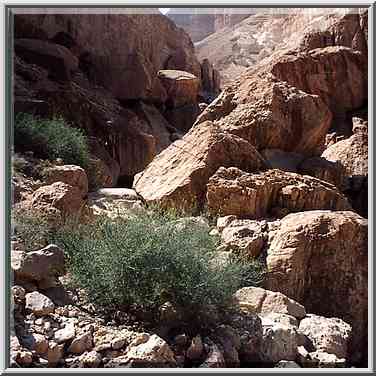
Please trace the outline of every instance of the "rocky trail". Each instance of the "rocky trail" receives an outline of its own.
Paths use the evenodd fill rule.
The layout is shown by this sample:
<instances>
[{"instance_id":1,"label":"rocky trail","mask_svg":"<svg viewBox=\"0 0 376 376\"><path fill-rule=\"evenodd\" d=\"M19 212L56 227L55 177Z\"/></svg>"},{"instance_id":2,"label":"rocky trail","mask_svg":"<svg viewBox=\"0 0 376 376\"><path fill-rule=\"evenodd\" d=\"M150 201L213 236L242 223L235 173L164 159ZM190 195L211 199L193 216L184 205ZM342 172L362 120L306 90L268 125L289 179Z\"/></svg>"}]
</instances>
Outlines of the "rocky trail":
<instances>
[{"instance_id":1,"label":"rocky trail","mask_svg":"<svg viewBox=\"0 0 376 376\"><path fill-rule=\"evenodd\" d=\"M227 368L250 367L284 368L367 367L368 355L368 51L367 10L340 11L326 16L308 13L294 15L226 14L132 14L17 14L14 19L13 87L15 115L31 114L43 120L59 115L87 138L88 160L84 167L60 158L43 158L40 138L32 146L16 142L13 152L12 209L16 216L12 223L11 258L11 367L106 368L129 367ZM217 239L213 268L229 265L235 256L247 263L256 260L263 266L262 282L244 286L231 293L231 308L224 309L208 304L198 324L185 320L185 308L173 304L171 294L156 309L156 317L134 304L109 308L92 301L87 291L74 283L73 259L66 246L50 241L50 235L68 219L76 219L72 232L103 217L113 222L151 215L155 208L180 213L171 235L198 232L203 239ZM28 212L48 221L42 225L24 223ZM92 273L83 267L81 275ZM178 276L189 280L190 274ZM93 265L103 259L90 260Z\"/></svg>"}]
</instances>

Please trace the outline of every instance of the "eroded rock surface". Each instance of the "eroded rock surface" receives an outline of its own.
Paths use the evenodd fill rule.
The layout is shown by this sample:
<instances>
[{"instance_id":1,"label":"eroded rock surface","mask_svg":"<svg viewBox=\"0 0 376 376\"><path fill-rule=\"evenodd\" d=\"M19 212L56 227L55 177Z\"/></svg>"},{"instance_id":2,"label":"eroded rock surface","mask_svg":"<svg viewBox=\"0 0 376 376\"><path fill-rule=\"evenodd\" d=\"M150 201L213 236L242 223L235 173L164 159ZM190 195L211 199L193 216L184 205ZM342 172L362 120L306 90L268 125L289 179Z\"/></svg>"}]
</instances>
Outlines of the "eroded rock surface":
<instances>
[{"instance_id":1,"label":"eroded rock surface","mask_svg":"<svg viewBox=\"0 0 376 376\"><path fill-rule=\"evenodd\" d=\"M206 122L196 126L181 140L177 141L157 156L147 168L135 178L134 189L145 201L178 207L185 207L200 206L205 202L206 185L211 175L221 166L228 166L235 165L249 171L256 171L267 168L265 162L261 155L246 141L236 136L221 131L210 122Z\"/></svg>"},{"instance_id":2,"label":"eroded rock surface","mask_svg":"<svg viewBox=\"0 0 376 376\"><path fill-rule=\"evenodd\" d=\"M282 293L304 305L308 311L327 316L338 317L353 326L353 338L351 348L353 359L358 358L360 352L367 353L366 347L368 326L367 322L367 285L368 281L367 244L367 220L350 211L336 212L318 210L300 213L290 214L282 219L280 228L271 234L271 241L267 257L267 267L268 271L266 284L268 289Z\"/></svg>"},{"instance_id":3,"label":"eroded rock surface","mask_svg":"<svg viewBox=\"0 0 376 376\"><path fill-rule=\"evenodd\" d=\"M213 214L226 215L234 215L245 218L262 218L273 213L275 216L284 215L290 212L318 209L347 210L351 208L345 196L340 193L333 185L308 176L304 176L275 169L260 173L246 173L235 167L227 168L221 167L209 180L207 193L208 207Z\"/></svg>"}]
</instances>

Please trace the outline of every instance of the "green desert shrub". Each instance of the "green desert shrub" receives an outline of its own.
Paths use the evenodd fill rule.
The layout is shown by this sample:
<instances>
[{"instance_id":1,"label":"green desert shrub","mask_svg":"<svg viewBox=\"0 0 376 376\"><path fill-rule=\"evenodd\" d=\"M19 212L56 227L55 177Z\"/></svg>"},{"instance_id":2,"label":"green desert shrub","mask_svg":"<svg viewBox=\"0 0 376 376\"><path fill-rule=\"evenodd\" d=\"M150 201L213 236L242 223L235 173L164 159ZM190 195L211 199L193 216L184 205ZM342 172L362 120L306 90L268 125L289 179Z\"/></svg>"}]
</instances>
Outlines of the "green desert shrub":
<instances>
[{"instance_id":1,"label":"green desert shrub","mask_svg":"<svg viewBox=\"0 0 376 376\"><path fill-rule=\"evenodd\" d=\"M159 211L140 215L127 219L110 220L102 218L92 224L76 225L73 232L71 227L61 229L54 240L63 247L68 258L67 264L74 282L86 291L91 301L108 308L113 308L136 305L153 311L166 301L173 303L176 307L184 308L185 313L197 312L207 305L225 306L230 302L232 294L241 287L258 284L263 276L260 264L233 259L228 263L218 262L216 250L218 239L208 234L207 230L198 226L177 226L176 216Z\"/></svg>"},{"instance_id":2,"label":"green desert shrub","mask_svg":"<svg viewBox=\"0 0 376 376\"><path fill-rule=\"evenodd\" d=\"M23 244L26 251L34 251L47 246L49 242L52 238L55 231L55 227L53 223L36 211L29 209L14 208L11 213L12 235L17 237Z\"/></svg>"},{"instance_id":3,"label":"green desert shrub","mask_svg":"<svg viewBox=\"0 0 376 376\"><path fill-rule=\"evenodd\" d=\"M76 128L70 127L64 119L60 117L56 117L52 119L43 119L30 114L21 113L16 116L14 126L14 144L16 151L33 151L36 157L46 159L53 160L60 158L67 164L75 164L84 168L88 165L89 151L85 136L81 130Z\"/></svg>"}]
</instances>

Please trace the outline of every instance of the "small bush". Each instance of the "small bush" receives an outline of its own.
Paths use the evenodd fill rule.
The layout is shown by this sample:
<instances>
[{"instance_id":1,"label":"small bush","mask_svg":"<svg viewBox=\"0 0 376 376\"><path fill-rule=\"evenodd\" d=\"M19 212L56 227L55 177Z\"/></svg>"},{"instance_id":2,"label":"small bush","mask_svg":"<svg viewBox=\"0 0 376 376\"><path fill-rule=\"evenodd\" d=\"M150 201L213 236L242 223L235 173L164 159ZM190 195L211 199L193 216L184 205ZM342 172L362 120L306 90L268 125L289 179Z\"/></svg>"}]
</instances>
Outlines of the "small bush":
<instances>
[{"instance_id":1,"label":"small bush","mask_svg":"<svg viewBox=\"0 0 376 376\"><path fill-rule=\"evenodd\" d=\"M27 151L33 151L36 157L52 160L60 158L67 164L75 164L84 168L88 165L89 153L86 138L81 130L69 126L63 118L42 119L30 114L18 114L15 119L14 132L14 143L16 150L24 152Z\"/></svg>"},{"instance_id":2,"label":"small bush","mask_svg":"<svg viewBox=\"0 0 376 376\"><path fill-rule=\"evenodd\" d=\"M55 230L53 224L45 217L35 211L16 208L12 210L11 219L13 235L20 239L24 245L25 251L34 251L42 248L48 245L49 241L52 237Z\"/></svg>"},{"instance_id":3,"label":"small bush","mask_svg":"<svg viewBox=\"0 0 376 376\"><path fill-rule=\"evenodd\" d=\"M241 287L258 284L262 274L261 267L255 263L248 263L233 259L228 263L216 262L216 248L218 239L208 234L207 230L196 226L185 228L176 226L176 216L160 212L154 212L127 219L109 220L103 218L92 224L75 226L75 232L70 228L60 230L54 241L63 246L68 257L68 267L76 284L85 289L90 299L103 306L116 308L135 304L152 311L167 301L183 308L186 314L197 312L208 304L224 307L230 302L232 294Z\"/></svg>"}]
</instances>

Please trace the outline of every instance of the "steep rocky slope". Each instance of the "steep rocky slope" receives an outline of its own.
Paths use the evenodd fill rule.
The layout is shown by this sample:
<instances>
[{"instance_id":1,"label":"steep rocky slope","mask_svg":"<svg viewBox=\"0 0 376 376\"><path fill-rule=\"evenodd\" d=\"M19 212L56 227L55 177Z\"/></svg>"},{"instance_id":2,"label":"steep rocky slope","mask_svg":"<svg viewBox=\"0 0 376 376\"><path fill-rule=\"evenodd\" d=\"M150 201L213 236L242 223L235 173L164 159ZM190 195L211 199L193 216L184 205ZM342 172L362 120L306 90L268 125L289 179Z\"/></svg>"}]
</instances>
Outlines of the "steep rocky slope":
<instances>
[{"instance_id":1,"label":"steep rocky slope","mask_svg":"<svg viewBox=\"0 0 376 376\"><path fill-rule=\"evenodd\" d=\"M360 41L364 24L363 17L358 15L365 11L345 9L330 9L324 12L319 9L260 10L241 21L218 30L203 40L195 44L197 55L200 60L208 58L220 72L224 83L230 82L249 67L253 66L259 61L278 50L295 47L301 44L308 45L310 49L321 46L325 43L327 45L337 44L351 47L355 39L359 40L358 49L364 49L364 40ZM349 13L347 17L342 18L345 13Z\"/></svg>"},{"instance_id":2,"label":"steep rocky slope","mask_svg":"<svg viewBox=\"0 0 376 376\"><path fill-rule=\"evenodd\" d=\"M193 42L197 42L225 27L231 26L236 24L245 18L255 10L251 8L175 8L171 8L165 15L174 21L176 25L184 29L190 36Z\"/></svg>"},{"instance_id":3,"label":"steep rocky slope","mask_svg":"<svg viewBox=\"0 0 376 376\"><path fill-rule=\"evenodd\" d=\"M318 32L309 27L299 33L299 37L257 63L227 85L221 94L199 116L193 127L180 142L169 147L136 178L134 187L148 203L155 201L177 207L191 200L206 208L216 217L223 215L224 228L239 220L245 222L222 233L225 246L221 248L225 260L229 251L246 253L250 257L265 257L269 273L267 287L293 297L300 303L308 305L313 313L338 316L357 328L351 340L350 357L355 364L365 364L367 356L367 220L353 212L366 216L367 166L368 161L367 134L367 48L366 13L337 16L327 21L327 27ZM248 142L257 151L251 151L254 157L261 155L264 159L263 165L241 167L228 158L220 162L224 165L213 174L211 164L197 154L201 163L198 176L187 168L185 154L197 143L196 132L202 128L209 128L228 135L234 135ZM349 257L344 257L341 238L353 245L347 251ZM297 274L303 269L310 273L305 283ZM341 295L355 300L343 307ZM339 282L337 274L349 275L349 279ZM328 305L319 303L327 299L328 294L334 294ZM184 184L195 187L195 191L187 189ZM174 179L163 179L174 174ZM340 284L334 283L333 276Z\"/></svg>"},{"instance_id":4,"label":"steep rocky slope","mask_svg":"<svg viewBox=\"0 0 376 376\"><path fill-rule=\"evenodd\" d=\"M50 215L51 220L78 215L81 221L90 221L99 215L128 218L150 211L155 204L185 212L173 228L194 229L197 225L219 240L212 265L226 265L239 255L244 262L257 260L265 266L265 277L261 287L244 287L232 294L235 311L218 312L212 307L205 312L205 320L210 318L210 329L198 332L180 321L178 310L168 301L157 308L163 325L155 328L146 321L138 322L132 311L120 309L108 316L85 300L85 293L69 288L64 250L51 243L27 253L21 238L12 237L12 313L11 362L13 366L104 367L108 368L148 366L169 367L327 367L368 366L368 232L367 209L368 163L367 78L367 13L345 14L340 13L331 16L310 15L305 18L276 15L270 19L252 16L236 24L261 28L259 39L247 44L247 27L237 39L242 47L239 54L252 60L242 74L232 79L219 96L204 109L199 104L200 90L210 87L214 96L215 71L208 61L199 65L187 35L162 16L123 16L119 34L138 51L131 59L117 53L119 39L102 46L100 36L80 36L78 17L37 15L19 18L16 23L14 74L16 112L27 110L46 115L60 113L89 133L92 152L107 164L109 185L118 179L122 186L133 184L133 189L115 188L89 192L87 172L75 165L50 166L48 178L26 182L16 175L14 181L17 209L32 209ZM116 73L123 62L134 73L122 72L118 78L131 86L112 85L100 63ZM182 46L185 58L171 57L150 47L153 41L164 51L172 46ZM155 41L156 35L132 35L133 29L139 33L143 21L146 30L161 23L162 39ZM263 40L278 47L253 54L252 46ZM87 15L83 26L96 25L98 18ZM101 21L98 26L102 32L114 29ZM114 15L106 15L107 22L113 20Z\"/></svg>"},{"instance_id":5,"label":"steep rocky slope","mask_svg":"<svg viewBox=\"0 0 376 376\"><path fill-rule=\"evenodd\" d=\"M39 115L61 114L75 126L85 129L92 140L92 151L108 168L113 178L111 185L115 184L118 176L130 185L134 174L141 171L155 155L190 128L200 111L199 102L218 93L219 82L209 62L205 62L202 69L194 54L194 48L189 36L166 17L156 14L57 14L16 14L14 20L14 91L16 112L35 112ZM165 75L157 74L163 70Z\"/></svg>"}]
</instances>

